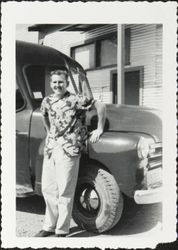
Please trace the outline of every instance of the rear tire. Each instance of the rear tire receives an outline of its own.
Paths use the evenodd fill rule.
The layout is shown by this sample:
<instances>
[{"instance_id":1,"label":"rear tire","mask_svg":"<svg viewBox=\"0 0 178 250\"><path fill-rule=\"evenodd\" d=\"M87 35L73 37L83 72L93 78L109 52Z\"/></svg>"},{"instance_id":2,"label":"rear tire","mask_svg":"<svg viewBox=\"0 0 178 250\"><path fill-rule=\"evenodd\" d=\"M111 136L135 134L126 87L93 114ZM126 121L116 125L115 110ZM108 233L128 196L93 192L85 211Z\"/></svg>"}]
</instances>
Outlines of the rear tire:
<instances>
[{"instance_id":1,"label":"rear tire","mask_svg":"<svg viewBox=\"0 0 178 250\"><path fill-rule=\"evenodd\" d=\"M73 218L76 223L81 227L89 231L102 233L112 228L118 222L121 217L123 209L123 198L118 185L114 177L110 173L98 166L89 164L91 165L86 166L83 172L79 174L79 178L78 180L74 202L73 213Z\"/></svg>"}]
</instances>

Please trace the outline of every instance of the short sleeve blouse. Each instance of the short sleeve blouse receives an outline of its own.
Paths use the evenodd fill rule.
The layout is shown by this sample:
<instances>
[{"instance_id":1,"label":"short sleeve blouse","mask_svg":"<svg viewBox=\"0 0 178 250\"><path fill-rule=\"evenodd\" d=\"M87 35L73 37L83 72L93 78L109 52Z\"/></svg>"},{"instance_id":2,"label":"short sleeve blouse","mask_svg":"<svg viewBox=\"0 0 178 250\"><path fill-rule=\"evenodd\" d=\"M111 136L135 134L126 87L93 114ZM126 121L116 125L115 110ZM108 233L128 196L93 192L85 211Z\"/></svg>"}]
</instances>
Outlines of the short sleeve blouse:
<instances>
[{"instance_id":1,"label":"short sleeve blouse","mask_svg":"<svg viewBox=\"0 0 178 250\"><path fill-rule=\"evenodd\" d=\"M41 112L43 116L48 116L50 123L50 132L48 138L46 142L45 151L47 153L51 152L54 146L55 146L55 142L59 141L58 139L62 137L62 141L63 141L62 145L65 152L71 156L75 156L71 152L71 146L78 155L84 146L87 135L87 130L85 124L85 115L86 111L91 109L95 101L94 99L87 100L87 97L80 95L76 95L66 92L62 99L56 98L53 94L49 96L44 98L41 105Z\"/></svg>"}]
</instances>

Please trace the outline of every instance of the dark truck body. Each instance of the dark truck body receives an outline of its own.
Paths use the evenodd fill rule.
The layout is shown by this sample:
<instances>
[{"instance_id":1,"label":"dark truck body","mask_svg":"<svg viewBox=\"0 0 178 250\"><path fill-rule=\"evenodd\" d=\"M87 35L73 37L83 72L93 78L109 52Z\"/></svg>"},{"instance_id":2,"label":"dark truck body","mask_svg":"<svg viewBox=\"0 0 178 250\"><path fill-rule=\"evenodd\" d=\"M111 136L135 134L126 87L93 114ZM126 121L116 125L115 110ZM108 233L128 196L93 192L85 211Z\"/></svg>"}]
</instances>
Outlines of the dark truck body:
<instances>
[{"instance_id":1,"label":"dark truck body","mask_svg":"<svg viewBox=\"0 0 178 250\"><path fill-rule=\"evenodd\" d=\"M152 203L161 201L162 174L162 123L160 113L156 110L144 107L120 105L110 104L106 106L107 115L105 127L105 130L98 143L93 144L88 141L87 146L87 152L82 156L80 168L85 172L85 166L89 163L98 165L113 176L121 192L130 197L134 198L136 202L141 204ZM17 42L16 47L16 76L18 89L24 102L20 107L16 108L16 168L17 196L21 197L25 197L34 193L41 194L41 178L44 142L46 133L42 123L42 117L39 109L42 98L46 95L43 88L41 97L36 99L35 95L39 95L39 91L32 91L29 79L29 68L36 65L40 70L44 67L57 65L66 67L70 70L85 73L82 67L77 62L63 54L51 48L23 42ZM146 141L149 145L149 154L142 158L138 158L138 146L140 139ZM87 113L86 120L89 130L95 127L97 122L96 113L92 111ZM17 92L15 97L18 99ZM91 91L89 86L86 87ZM74 88L77 91L76 85Z\"/></svg>"}]
</instances>

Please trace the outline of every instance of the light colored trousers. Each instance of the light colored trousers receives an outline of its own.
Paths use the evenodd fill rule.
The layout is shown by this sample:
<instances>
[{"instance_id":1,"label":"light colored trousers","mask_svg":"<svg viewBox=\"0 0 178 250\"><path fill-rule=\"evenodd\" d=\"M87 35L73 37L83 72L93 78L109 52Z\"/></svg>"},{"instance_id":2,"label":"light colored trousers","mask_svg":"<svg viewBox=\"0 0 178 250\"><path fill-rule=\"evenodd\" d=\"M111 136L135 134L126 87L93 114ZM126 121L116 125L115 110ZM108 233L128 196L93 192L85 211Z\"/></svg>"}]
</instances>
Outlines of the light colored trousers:
<instances>
[{"instance_id":1,"label":"light colored trousers","mask_svg":"<svg viewBox=\"0 0 178 250\"><path fill-rule=\"evenodd\" d=\"M42 177L42 192L45 200L46 206L45 219L44 223L43 230L54 232L57 234L65 234L69 233L70 223L72 211L74 195L78 176L79 164L80 156L70 157L67 156L60 145L54 146L53 152L50 158L46 156L44 157Z\"/></svg>"}]
</instances>

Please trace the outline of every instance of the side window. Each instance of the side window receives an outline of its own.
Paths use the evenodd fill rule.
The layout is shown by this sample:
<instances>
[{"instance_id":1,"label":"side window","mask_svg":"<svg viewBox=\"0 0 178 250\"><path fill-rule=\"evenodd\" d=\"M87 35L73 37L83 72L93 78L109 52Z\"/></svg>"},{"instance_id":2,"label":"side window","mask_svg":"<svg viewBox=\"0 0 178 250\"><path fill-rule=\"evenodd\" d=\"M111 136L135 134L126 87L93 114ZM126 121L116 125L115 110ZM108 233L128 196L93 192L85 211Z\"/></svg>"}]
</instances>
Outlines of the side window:
<instances>
[{"instance_id":1,"label":"side window","mask_svg":"<svg viewBox=\"0 0 178 250\"><path fill-rule=\"evenodd\" d=\"M39 101L40 103L43 98L44 98L45 94L46 71L45 66L37 65L31 65L27 67L26 66L24 73L25 73L25 77L28 83L32 97L38 102Z\"/></svg>"},{"instance_id":2,"label":"side window","mask_svg":"<svg viewBox=\"0 0 178 250\"><path fill-rule=\"evenodd\" d=\"M22 110L25 106L25 101L17 85L16 87L16 111L18 111Z\"/></svg>"},{"instance_id":3,"label":"side window","mask_svg":"<svg viewBox=\"0 0 178 250\"><path fill-rule=\"evenodd\" d=\"M26 80L29 86L29 90L31 93L32 98L37 102L35 103L41 103L42 99L46 96L52 93L52 91L50 87L50 73L51 71L59 68L63 66L57 65L29 65L29 66L25 68L24 73ZM69 85L68 90L73 93L75 92L74 90L73 83L69 76Z\"/></svg>"}]
</instances>

